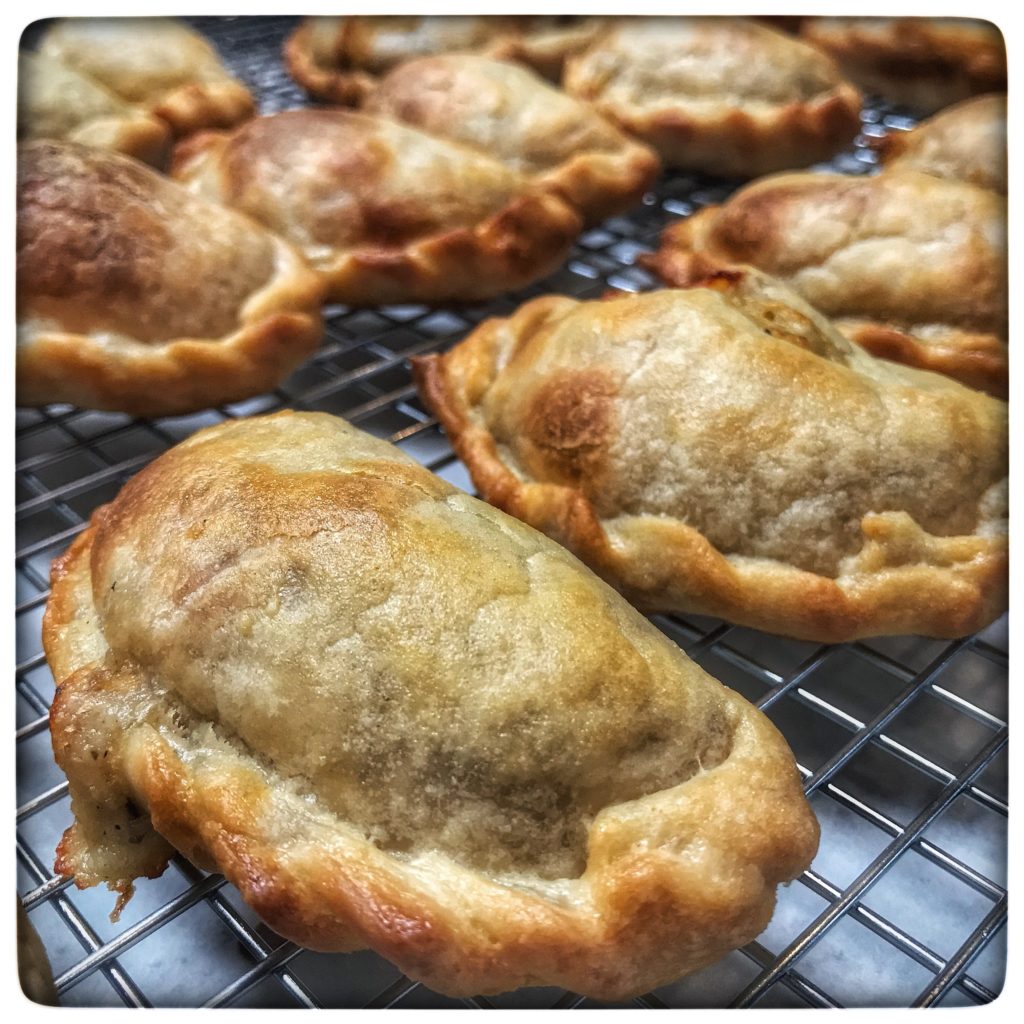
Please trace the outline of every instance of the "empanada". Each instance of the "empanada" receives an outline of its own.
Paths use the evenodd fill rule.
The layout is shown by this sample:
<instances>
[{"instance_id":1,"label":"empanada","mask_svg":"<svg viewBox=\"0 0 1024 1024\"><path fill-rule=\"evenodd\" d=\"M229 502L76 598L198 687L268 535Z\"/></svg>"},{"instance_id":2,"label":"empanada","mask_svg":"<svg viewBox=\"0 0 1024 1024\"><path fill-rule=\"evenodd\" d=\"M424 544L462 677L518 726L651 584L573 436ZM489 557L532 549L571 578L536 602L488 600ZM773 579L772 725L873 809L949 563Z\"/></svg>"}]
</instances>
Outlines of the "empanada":
<instances>
[{"instance_id":1,"label":"empanada","mask_svg":"<svg viewBox=\"0 0 1024 1024\"><path fill-rule=\"evenodd\" d=\"M728 177L748 177L779 169L805 166L829 157L853 140L859 128L860 95L842 79L831 59L804 43L762 24L733 17L652 17L624 20L596 39L589 49L567 61L563 85L570 94L593 103L597 109L652 146L668 166Z\"/></svg>"},{"instance_id":2,"label":"empanada","mask_svg":"<svg viewBox=\"0 0 1024 1024\"><path fill-rule=\"evenodd\" d=\"M776 885L799 874L816 851L817 830L786 743L763 715L704 672L562 547L440 480L393 447L327 415L287 413L226 423L191 436L134 477L55 565L43 641L58 687L50 718L54 751L69 780L75 822L60 844L57 868L84 886L104 882L128 895L133 878L160 874L175 847L203 868L223 872L271 927L294 941L319 950L375 949L438 991L462 995L546 983L609 999L640 992L708 963L757 934L771 917Z\"/></svg>"},{"instance_id":3,"label":"empanada","mask_svg":"<svg viewBox=\"0 0 1024 1024\"><path fill-rule=\"evenodd\" d=\"M17 213L17 401L25 406L67 401L86 408L118 410L141 416L178 414L249 397L277 384L318 344L322 283L290 246L244 217L194 197L152 169L118 153L42 140L19 146Z\"/></svg>"},{"instance_id":4,"label":"empanada","mask_svg":"<svg viewBox=\"0 0 1024 1024\"><path fill-rule=\"evenodd\" d=\"M230 134L202 133L176 148L171 174L198 195L244 212L294 243L325 277L331 298L355 307L395 302L469 302L518 289L558 267L582 226L577 212L548 186L536 182L478 151L431 136L389 120L349 111L316 109L291 111L254 119Z\"/></svg>"},{"instance_id":5,"label":"empanada","mask_svg":"<svg viewBox=\"0 0 1024 1024\"><path fill-rule=\"evenodd\" d=\"M450 53L480 53L527 64L549 79L558 81L566 56L585 47L603 29L605 18L572 16L424 16L376 16L323 16L306 18L285 43L284 56L291 76L313 96L322 100L346 104L358 103L373 87L374 78L407 60L418 57Z\"/></svg>"},{"instance_id":6,"label":"empanada","mask_svg":"<svg viewBox=\"0 0 1024 1024\"><path fill-rule=\"evenodd\" d=\"M999 29L989 22L962 18L808 17L802 21L801 36L833 57L847 76L864 90L927 115L972 95L1007 89L1006 49Z\"/></svg>"},{"instance_id":7,"label":"empanada","mask_svg":"<svg viewBox=\"0 0 1024 1024\"><path fill-rule=\"evenodd\" d=\"M97 82L127 102L147 110L167 122L177 137L205 128L228 128L251 116L256 108L250 92L225 70L213 46L199 34L174 19L146 18L79 18L58 20L43 36L38 49L45 56L62 63Z\"/></svg>"},{"instance_id":8,"label":"empanada","mask_svg":"<svg viewBox=\"0 0 1024 1024\"><path fill-rule=\"evenodd\" d=\"M991 94L965 100L943 111L909 131L891 131L874 143L886 169L914 170L953 180L962 181L1007 194L1007 107L1005 94Z\"/></svg>"},{"instance_id":9,"label":"empanada","mask_svg":"<svg viewBox=\"0 0 1024 1024\"><path fill-rule=\"evenodd\" d=\"M647 261L669 285L684 286L705 275L709 267L751 264L785 281L837 325L842 332L878 356L943 373L1002 397L1007 390L1006 198L977 187L916 172L895 170L871 177L805 173L772 176L746 186L721 205L708 207L665 231L657 257Z\"/></svg>"},{"instance_id":10,"label":"empanada","mask_svg":"<svg viewBox=\"0 0 1024 1024\"><path fill-rule=\"evenodd\" d=\"M36 53L20 52L18 59L18 92L17 133L19 139L47 138L74 142L121 152L154 166L162 166L169 152L170 130L166 122L124 102L104 87L59 62Z\"/></svg>"},{"instance_id":11,"label":"empanada","mask_svg":"<svg viewBox=\"0 0 1024 1024\"><path fill-rule=\"evenodd\" d=\"M957 637L986 625L1006 607L1006 405L942 377L879 360L854 347L788 288L751 270L714 276L709 286L584 303L553 295L527 303L508 319L488 321L446 355L419 359L413 367L423 396L438 416L483 497L564 543L642 608L710 614L740 624L825 643L891 632Z\"/></svg>"},{"instance_id":12,"label":"empanada","mask_svg":"<svg viewBox=\"0 0 1024 1024\"><path fill-rule=\"evenodd\" d=\"M552 183L594 224L635 204L659 174L660 164L652 150L628 137L591 107L550 86L529 69L515 63L469 54L457 54L420 58L405 62L382 78L362 105L365 112L398 120L431 134L477 148L523 173Z\"/></svg>"}]
</instances>

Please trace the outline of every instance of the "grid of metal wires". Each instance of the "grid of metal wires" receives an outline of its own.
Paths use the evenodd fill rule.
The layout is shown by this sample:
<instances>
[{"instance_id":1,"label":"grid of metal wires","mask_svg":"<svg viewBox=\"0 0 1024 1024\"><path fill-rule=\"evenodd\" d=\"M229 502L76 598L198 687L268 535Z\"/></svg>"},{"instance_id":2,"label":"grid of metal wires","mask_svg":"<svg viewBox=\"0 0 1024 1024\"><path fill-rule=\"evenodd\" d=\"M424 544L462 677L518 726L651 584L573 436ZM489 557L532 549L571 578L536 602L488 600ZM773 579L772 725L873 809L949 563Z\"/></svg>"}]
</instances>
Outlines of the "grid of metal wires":
<instances>
[{"instance_id":1,"label":"grid of metal wires","mask_svg":"<svg viewBox=\"0 0 1024 1024\"><path fill-rule=\"evenodd\" d=\"M79 891L51 871L54 847L71 817L66 783L53 761L46 721L54 686L40 648L40 623L47 596L49 564L84 526L90 514L147 462L203 425L283 407L329 411L397 444L442 476L471 491L470 481L410 383L407 358L451 344L487 316L507 314L527 297L552 291L591 298L610 286L638 290L654 284L634 263L636 253L652 249L664 224L728 193L729 187L670 175L631 216L615 218L583 236L563 270L531 289L475 308L434 310L410 306L358 311L329 308L324 346L275 393L193 416L151 421L60 406L18 412L16 453L17 713L17 845L19 894L48 951L64 1005L311 1007L576 1007L590 1001L555 989L529 989L487 999L452 1000L429 991L372 953L320 954L301 949L265 928L221 876L207 876L179 856L161 879L142 881L117 926L108 920L114 897L105 890ZM646 1007L974 1005L991 1001L1001 988L1005 967L1007 774L1007 646L1005 618L978 635L951 643L902 637L837 646L800 643L697 617L656 617L657 624L701 665L764 709L789 740L822 827L821 849L810 871L781 891L775 917L759 939L698 974L635 1000ZM279 66L279 44L292 18L193 19L216 40L229 64L256 89L267 112L305 102ZM875 108L865 112L864 136L835 165L848 172L871 168L865 137L911 123Z\"/></svg>"}]
</instances>

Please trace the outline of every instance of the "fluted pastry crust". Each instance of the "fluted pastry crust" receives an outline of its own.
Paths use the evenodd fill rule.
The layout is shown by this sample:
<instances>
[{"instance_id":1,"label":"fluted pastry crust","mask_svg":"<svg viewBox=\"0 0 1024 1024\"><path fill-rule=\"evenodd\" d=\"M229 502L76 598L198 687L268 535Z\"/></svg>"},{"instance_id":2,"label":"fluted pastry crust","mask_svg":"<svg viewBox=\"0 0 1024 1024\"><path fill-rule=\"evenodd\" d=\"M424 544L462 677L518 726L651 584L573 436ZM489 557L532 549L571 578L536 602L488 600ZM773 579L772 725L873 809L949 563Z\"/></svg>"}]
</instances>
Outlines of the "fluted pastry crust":
<instances>
[{"instance_id":1,"label":"fluted pastry crust","mask_svg":"<svg viewBox=\"0 0 1024 1024\"><path fill-rule=\"evenodd\" d=\"M380 79L362 104L365 112L398 120L430 134L479 149L525 175L552 184L594 224L632 207L653 183L661 167L655 152L630 138L590 106L549 85L529 69L518 64L470 54L452 54L414 59L403 63Z\"/></svg>"},{"instance_id":2,"label":"fluted pastry crust","mask_svg":"<svg viewBox=\"0 0 1024 1024\"><path fill-rule=\"evenodd\" d=\"M213 46L199 34L174 19L148 18L85 18L61 19L45 32L39 47L41 53L91 78L127 102L138 106L163 119L179 137L204 128L228 128L250 117L256 109L251 93L225 70Z\"/></svg>"},{"instance_id":3,"label":"fluted pastry crust","mask_svg":"<svg viewBox=\"0 0 1024 1024\"><path fill-rule=\"evenodd\" d=\"M318 344L322 283L290 246L246 218L196 198L151 169L120 154L66 143L39 141L19 146L17 232L17 399L23 406L67 401L83 407L122 411L141 416L180 414L252 396L277 384Z\"/></svg>"},{"instance_id":4,"label":"fluted pastry crust","mask_svg":"<svg viewBox=\"0 0 1024 1024\"><path fill-rule=\"evenodd\" d=\"M204 133L185 141L175 151L171 174L194 193L246 213L295 244L325 279L330 298L355 306L412 301L475 301L522 287L558 267L582 226L577 212L548 185L536 182L480 152L423 133L389 120L347 110L296 110L254 119L230 134Z\"/></svg>"},{"instance_id":5,"label":"fluted pastry crust","mask_svg":"<svg viewBox=\"0 0 1024 1024\"><path fill-rule=\"evenodd\" d=\"M1003 194L1007 194L1007 107L1005 94L990 94L965 100L950 107L906 132L890 132L873 143L886 169L913 170L952 180L965 182Z\"/></svg>"},{"instance_id":6,"label":"fluted pastry crust","mask_svg":"<svg viewBox=\"0 0 1024 1024\"><path fill-rule=\"evenodd\" d=\"M894 170L870 177L804 173L771 176L746 186L721 205L708 207L665 230L657 256L647 261L670 286L686 286L714 267L750 264L784 281L833 321L843 333L878 356L948 375L1001 397L1007 393L1007 327L1006 200L991 191L921 173Z\"/></svg>"},{"instance_id":7,"label":"fluted pastry crust","mask_svg":"<svg viewBox=\"0 0 1024 1024\"><path fill-rule=\"evenodd\" d=\"M927 114L974 95L1007 89L1006 49L999 29L989 22L964 18L809 17L802 20L801 37L834 57L846 75L866 91Z\"/></svg>"},{"instance_id":8,"label":"fluted pastry crust","mask_svg":"<svg viewBox=\"0 0 1024 1024\"><path fill-rule=\"evenodd\" d=\"M394 16L323 16L306 18L284 44L284 59L292 77L316 99L348 105L358 103L373 89L376 77L410 59L448 53L476 53L526 64L548 79L559 80L566 57L586 46L602 29L606 19L595 17L561 16Z\"/></svg>"},{"instance_id":9,"label":"fluted pastry crust","mask_svg":"<svg viewBox=\"0 0 1024 1024\"><path fill-rule=\"evenodd\" d=\"M128 104L99 84L57 61L36 53L21 52L18 59L18 138L26 140L45 138L70 141L120 152L154 166L162 166L170 153L170 128L164 121Z\"/></svg>"},{"instance_id":10,"label":"fluted pastry crust","mask_svg":"<svg viewBox=\"0 0 1024 1024\"><path fill-rule=\"evenodd\" d=\"M705 673L562 547L430 474L396 449L326 415L285 413L230 422L195 434L136 475L56 563L43 643L58 686L50 718L55 755L68 776L76 821L60 844L57 868L83 886L105 882L129 895L132 878L160 873L175 847L200 866L223 872L268 924L290 939L319 950L376 949L413 977L449 994L493 992L529 984L555 984L607 999L637 993L704 965L756 935L771 917L776 884L800 873L815 852L818 831L785 741L761 713Z\"/></svg>"},{"instance_id":11,"label":"fluted pastry crust","mask_svg":"<svg viewBox=\"0 0 1024 1024\"><path fill-rule=\"evenodd\" d=\"M716 275L708 286L585 303L551 295L528 303L507 320L489 320L447 354L415 360L416 379L483 497L564 543L642 608L713 614L740 624L827 643L892 632L958 637L984 626L1006 607L1006 409L1003 403L938 376L875 359L846 342L825 319L780 283L749 270Z\"/></svg>"},{"instance_id":12,"label":"fluted pastry crust","mask_svg":"<svg viewBox=\"0 0 1024 1024\"><path fill-rule=\"evenodd\" d=\"M748 177L784 168L802 167L827 158L852 141L859 127L860 95L840 75L831 59L806 44L762 24L736 17L624 19L598 38L586 51L568 60L563 85L570 94L594 104L598 110L653 147L667 165L727 177Z\"/></svg>"}]
</instances>

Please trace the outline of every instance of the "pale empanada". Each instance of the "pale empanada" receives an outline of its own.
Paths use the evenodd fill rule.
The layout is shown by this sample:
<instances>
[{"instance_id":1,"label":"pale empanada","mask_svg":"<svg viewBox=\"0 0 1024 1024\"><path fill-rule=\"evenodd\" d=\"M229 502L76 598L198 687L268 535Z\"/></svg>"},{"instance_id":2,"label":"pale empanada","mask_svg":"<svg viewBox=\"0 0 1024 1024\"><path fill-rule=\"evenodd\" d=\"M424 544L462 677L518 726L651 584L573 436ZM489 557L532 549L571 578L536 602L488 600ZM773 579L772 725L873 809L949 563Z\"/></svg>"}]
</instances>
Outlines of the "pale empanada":
<instances>
[{"instance_id":1,"label":"pale empanada","mask_svg":"<svg viewBox=\"0 0 1024 1024\"><path fill-rule=\"evenodd\" d=\"M640 992L710 962L760 932L772 913L776 885L799 874L815 852L817 830L786 743L763 715L703 671L562 547L440 480L394 448L324 414L282 414L227 423L192 436L139 473L55 564L44 628L46 654L59 685L50 719L54 752L68 776L76 821L60 844L57 868L84 886L105 882L127 896L134 878L161 873L175 847L200 866L223 872L275 931L320 951L375 948L410 975L445 993L466 994L552 983L607 999Z\"/></svg>"},{"instance_id":2,"label":"pale empanada","mask_svg":"<svg viewBox=\"0 0 1024 1024\"><path fill-rule=\"evenodd\" d=\"M850 79L866 91L927 114L974 95L1007 89L1006 49L999 29L989 22L961 18L811 17L802 20L801 36L832 56Z\"/></svg>"},{"instance_id":3,"label":"pale empanada","mask_svg":"<svg viewBox=\"0 0 1024 1024\"><path fill-rule=\"evenodd\" d=\"M244 217L201 200L139 162L106 150L40 140L19 146L17 213L17 401L24 406L66 401L88 408L119 410L141 416L177 414L245 398L276 385L318 344L322 283L290 246Z\"/></svg>"},{"instance_id":4,"label":"pale empanada","mask_svg":"<svg viewBox=\"0 0 1024 1024\"><path fill-rule=\"evenodd\" d=\"M449 353L415 361L416 378L483 497L563 542L641 607L715 615L737 623L816 641L835 642L891 632L956 637L984 626L1006 607L1006 404L940 376L878 360L852 345L788 288L752 270L718 275L710 286L583 303L554 295L529 302L507 320L489 320Z\"/></svg>"},{"instance_id":5,"label":"pale empanada","mask_svg":"<svg viewBox=\"0 0 1024 1024\"><path fill-rule=\"evenodd\" d=\"M602 30L605 18L570 16L398 16L378 15L374 16L326 16L306 18L285 43L284 58L292 77L317 99L347 104L358 102L372 89L375 77L412 58L449 53L476 53L523 62L551 80L559 79L566 56L583 48Z\"/></svg>"},{"instance_id":6,"label":"pale empanada","mask_svg":"<svg viewBox=\"0 0 1024 1024\"><path fill-rule=\"evenodd\" d=\"M19 139L47 138L74 142L121 152L154 166L162 165L169 153L170 129L164 121L124 102L104 87L61 63L36 53L20 52L18 60L18 92L17 133Z\"/></svg>"},{"instance_id":7,"label":"pale empanada","mask_svg":"<svg viewBox=\"0 0 1024 1024\"><path fill-rule=\"evenodd\" d=\"M852 141L859 127L860 95L841 78L833 62L815 49L767 26L736 17L624 19L582 53L568 60L563 85L570 94L590 102L628 131L649 143L669 166L729 177L748 177L782 168L802 167L827 158Z\"/></svg>"},{"instance_id":8,"label":"pale empanada","mask_svg":"<svg viewBox=\"0 0 1024 1024\"><path fill-rule=\"evenodd\" d=\"M428 135L392 121L349 111L316 109L291 111L254 119L232 133L204 133L182 143L175 151L172 174L193 192L246 213L298 246L312 266L323 273L331 298L356 307L395 302L475 301L519 288L555 269L566 255L582 224L576 211L554 191L478 151Z\"/></svg>"},{"instance_id":9,"label":"pale empanada","mask_svg":"<svg viewBox=\"0 0 1024 1024\"><path fill-rule=\"evenodd\" d=\"M64 64L99 83L125 101L146 110L167 122L178 137L203 128L230 127L251 116L256 109L250 91L226 72L214 48L203 37L174 19L150 18L79 18L58 20L43 36L38 49L43 55Z\"/></svg>"},{"instance_id":10,"label":"pale empanada","mask_svg":"<svg viewBox=\"0 0 1024 1024\"><path fill-rule=\"evenodd\" d=\"M658 255L649 262L669 285L686 285L715 266L751 264L781 279L829 317L842 332L878 356L946 374L997 395L1007 394L1007 342L1006 199L988 190L911 171L892 171L871 177L805 173L772 176L746 186L721 205L708 207L665 231Z\"/></svg>"},{"instance_id":11,"label":"pale empanada","mask_svg":"<svg viewBox=\"0 0 1024 1024\"><path fill-rule=\"evenodd\" d=\"M633 206L657 177L661 165L652 150L630 138L591 107L554 88L529 69L518 64L470 54L455 54L414 59L402 64L383 77L365 100L363 111L405 122L423 131L479 149L521 172L553 184L593 223Z\"/></svg>"},{"instance_id":12,"label":"pale empanada","mask_svg":"<svg viewBox=\"0 0 1024 1024\"><path fill-rule=\"evenodd\" d=\"M890 131L875 143L886 169L906 169L919 171L948 179L962 181L1007 194L1007 108L1005 95L991 94L965 100L943 111L909 131Z\"/></svg>"}]
</instances>

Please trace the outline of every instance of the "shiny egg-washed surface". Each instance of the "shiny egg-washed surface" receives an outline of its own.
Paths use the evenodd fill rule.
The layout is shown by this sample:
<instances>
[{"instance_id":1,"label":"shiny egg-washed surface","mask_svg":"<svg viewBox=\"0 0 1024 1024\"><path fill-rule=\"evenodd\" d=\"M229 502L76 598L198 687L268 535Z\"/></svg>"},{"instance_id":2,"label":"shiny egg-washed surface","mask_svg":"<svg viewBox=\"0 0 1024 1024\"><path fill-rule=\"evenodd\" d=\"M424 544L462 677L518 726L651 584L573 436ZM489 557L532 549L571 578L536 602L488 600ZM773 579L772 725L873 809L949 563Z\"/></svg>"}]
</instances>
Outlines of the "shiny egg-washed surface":
<instances>
[{"instance_id":1,"label":"shiny egg-washed surface","mask_svg":"<svg viewBox=\"0 0 1024 1024\"><path fill-rule=\"evenodd\" d=\"M117 925L107 920L115 898L104 889L80 891L52 874L53 850L71 815L65 780L53 760L46 717L54 686L39 645L50 563L84 527L90 513L148 461L202 426L281 407L328 411L393 442L448 481L470 490L469 477L418 398L409 373L407 357L451 346L487 316L506 316L527 299L550 291L588 299L612 287L638 291L655 285L634 263L637 253L654 250L662 227L730 193L735 185L671 174L628 216L614 218L583 234L564 267L540 284L486 304L455 310L407 306L358 311L329 307L324 345L278 390L243 403L191 416L150 421L62 406L18 411L16 451L17 823L18 891L52 963L61 1000L65 1006L432 1007L490 1006L531 1008L600 1005L556 989L526 989L487 999L450 1000L412 982L374 953L320 954L298 948L265 928L221 876L206 876L179 857L161 879L141 882ZM1007 787L1007 626L1005 617L981 633L952 643L899 636L831 647L788 640L708 619L658 616L654 621L702 666L765 710L793 747L822 830L821 849L809 872L780 892L775 918L757 941L690 977L637 999L647 1007L976 1005L991 1001L1001 989L1005 970ZM214 41L227 64L257 95L262 113L304 106L308 101L280 64L280 45L297 18L188 18ZM870 173L875 163L867 138L912 126L902 113L869 106L858 143L829 166L847 173ZM22 40L30 47L39 23Z\"/></svg>"}]
</instances>

